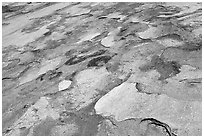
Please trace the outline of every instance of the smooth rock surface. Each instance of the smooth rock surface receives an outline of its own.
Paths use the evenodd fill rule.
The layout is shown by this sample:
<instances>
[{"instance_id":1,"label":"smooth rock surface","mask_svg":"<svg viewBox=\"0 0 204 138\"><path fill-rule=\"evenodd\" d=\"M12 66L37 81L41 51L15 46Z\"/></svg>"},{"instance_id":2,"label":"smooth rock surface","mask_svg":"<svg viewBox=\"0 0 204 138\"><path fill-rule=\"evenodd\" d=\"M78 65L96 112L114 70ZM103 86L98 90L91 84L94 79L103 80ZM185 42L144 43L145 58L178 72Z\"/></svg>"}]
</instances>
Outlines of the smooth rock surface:
<instances>
[{"instance_id":1,"label":"smooth rock surface","mask_svg":"<svg viewBox=\"0 0 204 138\"><path fill-rule=\"evenodd\" d=\"M68 80L64 80L60 82L58 88L59 86L59 91L67 89L71 84L72 82Z\"/></svg>"}]
</instances>

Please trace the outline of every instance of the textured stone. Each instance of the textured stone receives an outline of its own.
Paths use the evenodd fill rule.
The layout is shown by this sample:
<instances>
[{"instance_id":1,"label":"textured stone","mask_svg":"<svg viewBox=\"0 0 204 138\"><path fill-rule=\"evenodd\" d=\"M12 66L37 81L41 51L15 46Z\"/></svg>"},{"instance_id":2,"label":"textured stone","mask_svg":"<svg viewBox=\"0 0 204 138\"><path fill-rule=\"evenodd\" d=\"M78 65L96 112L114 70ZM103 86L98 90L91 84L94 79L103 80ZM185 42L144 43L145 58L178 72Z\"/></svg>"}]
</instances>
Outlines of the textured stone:
<instances>
[{"instance_id":1,"label":"textured stone","mask_svg":"<svg viewBox=\"0 0 204 138\"><path fill-rule=\"evenodd\" d=\"M114 36L109 36L107 37L102 39L101 44L105 46L106 47L110 47L115 44L114 40Z\"/></svg>"},{"instance_id":2,"label":"textured stone","mask_svg":"<svg viewBox=\"0 0 204 138\"><path fill-rule=\"evenodd\" d=\"M67 91L65 95L69 97L70 97L71 94L71 97L73 105L73 108L75 108L78 110L89 105L90 104L100 95L100 91L97 91L97 88L101 88L100 86L104 83L102 80L107 77L108 77L109 74L105 68L105 67L102 68L98 69L92 68L94 69L89 69L82 71L78 74L77 74L75 78L76 82L76 86L72 89L68 91Z\"/></svg>"},{"instance_id":3,"label":"textured stone","mask_svg":"<svg viewBox=\"0 0 204 138\"><path fill-rule=\"evenodd\" d=\"M90 40L97 36L100 35L100 32L97 32L97 30L92 30L90 31L86 34L82 36L81 40L78 42L76 43L80 43L84 41L89 41L87 40L92 41Z\"/></svg>"},{"instance_id":4,"label":"textured stone","mask_svg":"<svg viewBox=\"0 0 204 138\"><path fill-rule=\"evenodd\" d=\"M23 127L29 128L33 126L34 124L38 124L39 123L43 120L44 120L49 116L53 118L54 120L59 118L59 114L50 107L49 104L48 99L45 97L41 97L34 105L29 108L28 109L25 114L18 119L13 125L11 128L13 130L11 131L6 135L19 135L20 131L18 130Z\"/></svg>"},{"instance_id":5,"label":"textured stone","mask_svg":"<svg viewBox=\"0 0 204 138\"><path fill-rule=\"evenodd\" d=\"M126 83L126 82L112 90L107 94L100 99L98 101L95 106L96 113L105 116L113 116L116 120L121 121L130 118L154 118L168 124L173 128L179 129L178 135L190 135L200 133L201 125L199 121L201 118L202 107L199 101L192 102L186 101L182 101L171 98L165 95L156 95L154 94L148 95L144 93L138 93L135 87L135 84L131 83ZM191 131L194 124L197 124L198 126L195 132ZM191 132L184 134L182 131L188 128ZM189 118L191 118L191 122L189 122Z\"/></svg>"},{"instance_id":6,"label":"textured stone","mask_svg":"<svg viewBox=\"0 0 204 138\"><path fill-rule=\"evenodd\" d=\"M60 13L66 13L71 15L72 16L78 16L76 15L86 14L90 12L92 10L85 8L81 8L78 6L72 6L74 7L63 9L65 10L60 11Z\"/></svg>"},{"instance_id":7,"label":"textured stone","mask_svg":"<svg viewBox=\"0 0 204 138\"><path fill-rule=\"evenodd\" d=\"M101 44L106 47L110 47L114 45L116 43L115 40L115 35L119 32L120 28L119 26L118 28L108 33L110 34L106 35L108 36L106 37L101 40Z\"/></svg>"},{"instance_id":8,"label":"textured stone","mask_svg":"<svg viewBox=\"0 0 204 138\"><path fill-rule=\"evenodd\" d=\"M64 124L66 125L62 125L54 126L51 130L51 135L54 136L72 136L79 131L79 129L77 125L75 124Z\"/></svg>"},{"instance_id":9,"label":"textured stone","mask_svg":"<svg viewBox=\"0 0 204 138\"><path fill-rule=\"evenodd\" d=\"M159 34L158 29L157 27L150 27L150 28L143 32L140 32L138 33L139 37L143 38L141 39L146 39L157 38L158 36L158 32Z\"/></svg>"},{"instance_id":10,"label":"textured stone","mask_svg":"<svg viewBox=\"0 0 204 138\"><path fill-rule=\"evenodd\" d=\"M29 82L35 79L39 76L45 73L50 70L54 70L59 64L61 61L62 57L60 57L50 60L45 61L41 63L41 68L33 68L30 70L20 78L20 82L19 85Z\"/></svg>"},{"instance_id":11,"label":"textured stone","mask_svg":"<svg viewBox=\"0 0 204 138\"><path fill-rule=\"evenodd\" d=\"M130 2L121 3L100 2L96 3L88 2L16 2L7 2L2 4L2 79L3 83L2 96L2 127L3 135L48 135L112 135L201 135L202 74L202 2L173 3L169 2L152 3Z\"/></svg>"}]
</instances>

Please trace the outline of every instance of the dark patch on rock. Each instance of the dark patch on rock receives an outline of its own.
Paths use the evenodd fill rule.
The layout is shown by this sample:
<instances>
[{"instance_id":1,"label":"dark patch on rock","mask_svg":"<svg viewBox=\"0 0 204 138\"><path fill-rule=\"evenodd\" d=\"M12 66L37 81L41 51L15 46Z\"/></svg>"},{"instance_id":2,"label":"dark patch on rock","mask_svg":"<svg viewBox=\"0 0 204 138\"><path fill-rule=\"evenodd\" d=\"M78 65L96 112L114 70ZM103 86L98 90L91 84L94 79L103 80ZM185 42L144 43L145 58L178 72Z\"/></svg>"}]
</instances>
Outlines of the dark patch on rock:
<instances>
[{"instance_id":1,"label":"dark patch on rock","mask_svg":"<svg viewBox=\"0 0 204 138\"><path fill-rule=\"evenodd\" d=\"M6 26L10 24L10 23L3 22L2 25L2 26Z\"/></svg>"},{"instance_id":2,"label":"dark patch on rock","mask_svg":"<svg viewBox=\"0 0 204 138\"><path fill-rule=\"evenodd\" d=\"M108 17L102 16L100 17L97 18L99 19L106 19Z\"/></svg>"},{"instance_id":3,"label":"dark patch on rock","mask_svg":"<svg viewBox=\"0 0 204 138\"><path fill-rule=\"evenodd\" d=\"M64 111L60 113L60 116L58 124L63 124L70 123L74 123L74 121L73 117L77 117L76 116L73 112Z\"/></svg>"},{"instance_id":4,"label":"dark patch on rock","mask_svg":"<svg viewBox=\"0 0 204 138\"><path fill-rule=\"evenodd\" d=\"M100 115L95 114L94 106L97 101L97 100L91 104L87 107L86 107L80 111L79 110L78 119L76 121L78 125L79 123L80 129L80 133L76 135L87 136L93 136L97 134L98 130L98 125L104 118Z\"/></svg>"},{"instance_id":5,"label":"dark patch on rock","mask_svg":"<svg viewBox=\"0 0 204 138\"><path fill-rule=\"evenodd\" d=\"M65 53L65 56L69 57L78 51L76 49L72 49L68 51Z\"/></svg>"},{"instance_id":6,"label":"dark patch on rock","mask_svg":"<svg viewBox=\"0 0 204 138\"><path fill-rule=\"evenodd\" d=\"M164 59L163 59L156 55L154 55L151 60L151 62L144 65L138 68L142 71L146 72L153 69L157 70L160 74L160 76L158 80L164 80L171 77L176 75L176 74L180 73L180 71L181 65L175 61L166 61L165 63Z\"/></svg>"},{"instance_id":7,"label":"dark patch on rock","mask_svg":"<svg viewBox=\"0 0 204 138\"><path fill-rule=\"evenodd\" d=\"M73 34L73 32L71 31L69 31L64 34L68 36L74 35Z\"/></svg>"},{"instance_id":8,"label":"dark patch on rock","mask_svg":"<svg viewBox=\"0 0 204 138\"><path fill-rule=\"evenodd\" d=\"M47 74L45 73L40 75L35 79L38 81L44 81L44 76Z\"/></svg>"},{"instance_id":9,"label":"dark patch on rock","mask_svg":"<svg viewBox=\"0 0 204 138\"><path fill-rule=\"evenodd\" d=\"M82 56L80 57L74 56L72 57L63 64L68 65L73 65L81 62L87 59L85 58L87 57Z\"/></svg>"},{"instance_id":10,"label":"dark patch on rock","mask_svg":"<svg viewBox=\"0 0 204 138\"><path fill-rule=\"evenodd\" d=\"M82 126L81 129L82 130L81 133L82 136L93 136L97 134L98 128L99 127L97 127L99 123L102 119L102 117L95 115L90 116L86 117L86 120L84 120L85 124L80 125Z\"/></svg>"},{"instance_id":11,"label":"dark patch on rock","mask_svg":"<svg viewBox=\"0 0 204 138\"><path fill-rule=\"evenodd\" d=\"M105 86L105 89L104 87L102 91L101 89L100 95L102 96L106 94L114 88L118 86L124 82L122 79L116 78L110 78L110 82Z\"/></svg>"},{"instance_id":12,"label":"dark patch on rock","mask_svg":"<svg viewBox=\"0 0 204 138\"><path fill-rule=\"evenodd\" d=\"M179 48L186 51L195 51L202 50L202 39L201 42L199 42L195 44L191 43L184 45L180 47Z\"/></svg>"},{"instance_id":13,"label":"dark patch on rock","mask_svg":"<svg viewBox=\"0 0 204 138\"><path fill-rule=\"evenodd\" d=\"M167 38L173 39L176 40L182 40L181 36L180 35L175 33L170 33L172 34L167 34L156 38L157 40L161 40Z\"/></svg>"},{"instance_id":14,"label":"dark patch on rock","mask_svg":"<svg viewBox=\"0 0 204 138\"><path fill-rule=\"evenodd\" d=\"M47 36L49 36L53 33L50 31L47 32L42 35Z\"/></svg>"},{"instance_id":15,"label":"dark patch on rock","mask_svg":"<svg viewBox=\"0 0 204 138\"><path fill-rule=\"evenodd\" d=\"M164 80L171 77L176 75L176 74L180 73L180 69L181 65L174 61L163 62L162 60L162 62L158 62L155 64L155 68L160 74L159 80Z\"/></svg>"},{"instance_id":16,"label":"dark patch on rock","mask_svg":"<svg viewBox=\"0 0 204 138\"><path fill-rule=\"evenodd\" d=\"M12 129L9 128L4 131L1 133L4 135L8 134Z\"/></svg>"},{"instance_id":17,"label":"dark patch on rock","mask_svg":"<svg viewBox=\"0 0 204 138\"><path fill-rule=\"evenodd\" d=\"M106 65L106 69L107 71L112 73L116 72L119 68L120 64L120 62L116 62L112 63L107 63Z\"/></svg>"},{"instance_id":18,"label":"dark patch on rock","mask_svg":"<svg viewBox=\"0 0 204 138\"><path fill-rule=\"evenodd\" d=\"M79 130L73 135L78 136L91 136L96 135L98 127L97 129L97 127L99 123L103 118L102 116L94 114L89 114L90 109L94 108L91 105L91 108L87 108L80 111L71 112L65 111L60 114L60 120L59 118L60 124L68 124L73 123L79 126Z\"/></svg>"},{"instance_id":19,"label":"dark patch on rock","mask_svg":"<svg viewBox=\"0 0 204 138\"><path fill-rule=\"evenodd\" d=\"M49 136L51 133L51 129L56 123L56 121L50 118L47 118L46 120L42 122L38 125L34 127L33 132L33 136Z\"/></svg>"},{"instance_id":20,"label":"dark patch on rock","mask_svg":"<svg viewBox=\"0 0 204 138\"><path fill-rule=\"evenodd\" d=\"M2 13L5 13L18 11L24 8L26 6L22 5L24 6L14 6L4 5L6 6L2 6Z\"/></svg>"},{"instance_id":21,"label":"dark patch on rock","mask_svg":"<svg viewBox=\"0 0 204 138\"><path fill-rule=\"evenodd\" d=\"M140 71L145 72L149 71L153 69L154 69L154 65L150 63L148 63L139 67Z\"/></svg>"},{"instance_id":22,"label":"dark patch on rock","mask_svg":"<svg viewBox=\"0 0 204 138\"><path fill-rule=\"evenodd\" d=\"M58 78L62 75L62 74L61 70L60 72L58 72L55 70L51 70L46 73L48 80L52 80Z\"/></svg>"},{"instance_id":23,"label":"dark patch on rock","mask_svg":"<svg viewBox=\"0 0 204 138\"><path fill-rule=\"evenodd\" d=\"M54 70L50 70L46 72L47 73L42 74L35 79L38 81L42 81L47 80L51 81L56 79L60 77L62 74L62 73L63 72Z\"/></svg>"},{"instance_id":24,"label":"dark patch on rock","mask_svg":"<svg viewBox=\"0 0 204 138\"><path fill-rule=\"evenodd\" d=\"M145 90L146 86L144 84L136 82L136 85L135 86L139 93L144 93L148 95L154 94L155 96L155 94L160 95L160 92L159 91L156 93L149 91L147 91Z\"/></svg>"},{"instance_id":25,"label":"dark patch on rock","mask_svg":"<svg viewBox=\"0 0 204 138\"><path fill-rule=\"evenodd\" d=\"M75 76L76 76L77 72L76 70L75 72L74 72L71 74L65 77L65 80L68 80L73 81Z\"/></svg>"},{"instance_id":26,"label":"dark patch on rock","mask_svg":"<svg viewBox=\"0 0 204 138\"><path fill-rule=\"evenodd\" d=\"M48 45L44 48L45 50L48 49L53 49L58 48L56 47L63 45L61 44L65 44L67 40L65 39L61 39L59 40L49 40L45 43Z\"/></svg>"},{"instance_id":27,"label":"dark patch on rock","mask_svg":"<svg viewBox=\"0 0 204 138\"><path fill-rule=\"evenodd\" d=\"M87 66L87 67L91 67L98 66L96 67L101 66L102 66L108 62L112 57L110 56L103 56L95 58L94 58L91 60L89 62Z\"/></svg>"},{"instance_id":28,"label":"dark patch on rock","mask_svg":"<svg viewBox=\"0 0 204 138\"><path fill-rule=\"evenodd\" d=\"M5 5L7 6L2 6L2 13L10 12L14 12L13 11L10 7L11 6Z\"/></svg>"}]
</instances>

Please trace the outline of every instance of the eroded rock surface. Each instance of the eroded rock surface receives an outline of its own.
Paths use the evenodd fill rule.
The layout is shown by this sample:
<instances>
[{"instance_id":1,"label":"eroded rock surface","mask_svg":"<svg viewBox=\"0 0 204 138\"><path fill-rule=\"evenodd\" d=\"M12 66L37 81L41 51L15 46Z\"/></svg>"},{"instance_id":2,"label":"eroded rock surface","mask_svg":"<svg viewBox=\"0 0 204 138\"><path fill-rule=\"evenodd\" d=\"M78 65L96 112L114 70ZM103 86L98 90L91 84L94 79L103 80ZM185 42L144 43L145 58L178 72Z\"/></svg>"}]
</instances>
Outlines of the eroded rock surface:
<instances>
[{"instance_id":1,"label":"eroded rock surface","mask_svg":"<svg viewBox=\"0 0 204 138\"><path fill-rule=\"evenodd\" d=\"M123 3L119 2L3 2L2 7L2 135L9 136L100 136L177 136L189 136L202 135L202 29L202 3L198 2L173 3L169 2L156 3L128 2Z\"/></svg>"}]
</instances>

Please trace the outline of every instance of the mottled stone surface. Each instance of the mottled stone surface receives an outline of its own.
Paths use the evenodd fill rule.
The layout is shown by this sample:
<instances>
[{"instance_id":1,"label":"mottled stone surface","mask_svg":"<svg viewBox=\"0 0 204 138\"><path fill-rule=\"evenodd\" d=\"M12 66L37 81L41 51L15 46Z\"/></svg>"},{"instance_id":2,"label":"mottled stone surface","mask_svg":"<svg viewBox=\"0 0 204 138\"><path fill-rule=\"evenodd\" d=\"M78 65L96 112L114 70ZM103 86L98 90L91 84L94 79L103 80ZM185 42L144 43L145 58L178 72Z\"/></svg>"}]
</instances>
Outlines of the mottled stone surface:
<instances>
[{"instance_id":1,"label":"mottled stone surface","mask_svg":"<svg viewBox=\"0 0 204 138\"><path fill-rule=\"evenodd\" d=\"M100 136L158 136L176 135L180 136L189 135L201 135L202 125L202 40L202 2L186 2L182 3L174 2L83 2L2 2L2 135L9 136L89 136L95 135Z\"/></svg>"}]
</instances>

